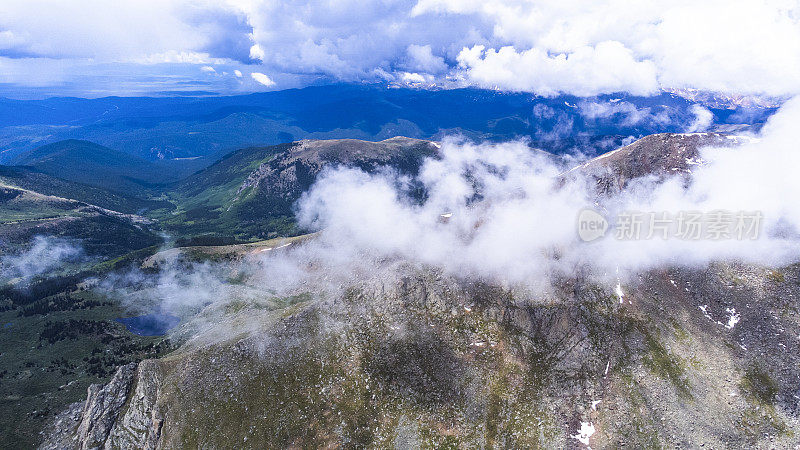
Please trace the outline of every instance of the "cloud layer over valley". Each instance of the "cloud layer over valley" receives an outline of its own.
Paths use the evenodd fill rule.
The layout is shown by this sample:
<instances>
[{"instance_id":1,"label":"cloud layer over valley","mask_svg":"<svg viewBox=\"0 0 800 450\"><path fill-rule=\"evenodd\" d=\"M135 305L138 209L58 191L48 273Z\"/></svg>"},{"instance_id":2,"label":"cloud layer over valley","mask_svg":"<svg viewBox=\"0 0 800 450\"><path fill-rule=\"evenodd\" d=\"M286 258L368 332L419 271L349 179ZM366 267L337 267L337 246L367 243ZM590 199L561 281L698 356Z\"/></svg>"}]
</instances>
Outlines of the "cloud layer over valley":
<instances>
[{"instance_id":1,"label":"cloud layer over valley","mask_svg":"<svg viewBox=\"0 0 800 450\"><path fill-rule=\"evenodd\" d=\"M800 209L790 200L800 194L800 184L791 172L799 163L793 124L800 118L800 101L792 100L773 116L758 136L718 137L736 145L702 149L699 157L688 162L689 169L635 179L620 191L598 193L591 163L573 168L576 162L556 159L521 142L477 145L450 139L442 143L440 157L426 160L417 177L401 176L389 168L370 173L347 167L329 168L296 205L299 223L318 234L302 242L276 242L272 247L250 252L236 264L177 264L168 260L157 275L135 273L104 282L108 292L142 291L141 298L125 294L126 299L144 309L163 308L170 312L194 314L204 308L203 320L216 324L216 314L239 303L271 307L292 296L311 294L316 297L335 298L353 286L394 286L402 277L420 270L521 289L546 297L557 281L576 277L590 280L610 289L646 270L676 267L701 268L713 262L741 262L777 268L800 260ZM580 211L589 206L611 220L623 211L663 212L698 211L759 212L763 218L758 239L658 239L620 240L611 229L605 238L586 243L578 237L576 220Z\"/></svg>"},{"instance_id":2,"label":"cloud layer over valley","mask_svg":"<svg viewBox=\"0 0 800 450\"><path fill-rule=\"evenodd\" d=\"M415 261L442 268L454 274L475 275L506 283L547 283L550 276L590 272L601 275L674 265L703 265L715 260L737 260L769 265L783 265L800 258L800 211L789 199L800 193L800 182L790 173L799 163L792 123L800 118L800 101L793 100L771 119L758 138L739 138L741 146L703 149L700 163L690 166L691 173L675 172L666 178L652 176L635 180L622 192L609 196L597 195L589 170L573 170L562 178L563 166L519 143L475 145L451 141L443 143L441 159L426 162L417 181L429 195L422 204L406 196L412 181L388 172L372 175L351 168L328 171L299 204L300 223L321 230L318 242L338 248L352 248L354 252ZM587 206L602 212L610 219L625 211L678 213L682 211L760 211L763 215L762 237L755 240L616 239L612 230L598 242L584 243L578 238L576 221L580 211Z\"/></svg>"}]
</instances>

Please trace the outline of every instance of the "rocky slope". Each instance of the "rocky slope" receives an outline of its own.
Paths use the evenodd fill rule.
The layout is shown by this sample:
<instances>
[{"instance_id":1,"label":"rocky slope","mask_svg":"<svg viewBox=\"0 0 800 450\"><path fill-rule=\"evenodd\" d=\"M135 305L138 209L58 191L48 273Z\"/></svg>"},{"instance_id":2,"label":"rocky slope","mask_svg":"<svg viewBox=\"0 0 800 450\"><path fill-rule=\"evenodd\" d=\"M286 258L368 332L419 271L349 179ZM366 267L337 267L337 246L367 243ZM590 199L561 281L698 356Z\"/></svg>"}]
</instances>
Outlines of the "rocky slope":
<instances>
[{"instance_id":1,"label":"rocky slope","mask_svg":"<svg viewBox=\"0 0 800 450\"><path fill-rule=\"evenodd\" d=\"M331 303L305 303L286 311L258 315L259 332L206 345L188 345L164 359L123 367L108 386L91 388L87 402L62 415L43 448L164 448L189 447L221 448L338 447L523 447L598 448L671 446L716 448L734 446L788 448L800 432L798 392L800 318L796 301L800 288L797 266L778 271L757 267L718 264L701 271L667 270L644 273L636 282L623 286L624 299L585 280L564 280L551 298L535 298L520 292L442 277L430 270L377 287L354 289Z\"/></svg>"},{"instance_id":2,"label":"rocky slope","mask_svg":"<svg viewBox=\"0 0 800 450\"><path fill-rule=\"evenodd\" d=\"M87 401L64 412L47 432L43 448L297 448L301 447L400 448L609 448L706 447L793 448L800 434L800 266L775 268L720 262L702 268L649 270L620 285L607 285L579 274L555 280L552 292L545 294L442 275L436 268L415 266L373 282L355 280L338 295L323 297L309 285L308 294L289 305L269 308L232 308L222 326L195 336L167 357L121 368L110 385L90 389ZM635 177L690 170L701 146L732 142L726 135L654 135L580 167L604 194L617 191ZM318 151L305 158L301 147L293 157L265 165L248 186L285 181L290 190L302 187L295 163L316 169ZM346 158L359 153L344 143L329 158Z\"/></svg>"},{"instance_id":3,"label":"rocky slope","mask_svg":"<svg viewBox=\"0 0 800 450\"><path fill-rule=\"evenodd\" d=\"M694 167L704 163L700 153L704 147L731 147L746 142L749 138L716 133L703 133L681 134L662 133L648 136L638 140L633 143L602 155L572 169L563 175L565 179L576 176L587 176L598 192L604 194L617 193L626 187L630 181L641 177L650 176L661 178L676 174L691 174Z\"/></svg>"},{"instance_id":4,"label":"rocky slope","mask_svg":"<svg viewBox=\"0 0 800 450\"><path fill-rule=\"evenodd\" d=\"M371 173L381 167L390 167L402 173L415 175L419 169L423 160L436 154L438 147L432 142L402 137L395 137L379 142L373 142L348 139L319 141L315 140L298 141L288 152L280 154L275 158L262 164L247 177L237 191L234 204L247 200L265 214L274 215L291 214L293 203L312 185L323 168L339 166L356 167Z\"/></svg>"}]
</instances>

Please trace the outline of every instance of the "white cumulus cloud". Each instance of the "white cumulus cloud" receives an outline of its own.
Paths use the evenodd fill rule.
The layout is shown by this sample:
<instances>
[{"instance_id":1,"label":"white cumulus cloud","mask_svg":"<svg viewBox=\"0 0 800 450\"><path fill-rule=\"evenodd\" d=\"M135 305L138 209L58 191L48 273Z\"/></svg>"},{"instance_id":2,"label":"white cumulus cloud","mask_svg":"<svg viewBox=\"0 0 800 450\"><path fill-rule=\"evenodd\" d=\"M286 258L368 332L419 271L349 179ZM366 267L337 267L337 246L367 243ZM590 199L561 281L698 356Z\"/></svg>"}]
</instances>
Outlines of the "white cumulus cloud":
<instances>
[{"instance_id":1,"label":"white cumulus cloud","mask_svg":"<svg viewBox=\"0 0 800 450\"><path fill-rule=\"evenodd\" d=\"M435 78L436 85L454 87L469 85L549 95L560 93L590 95L619 91L646 95L661 89L686 88L752 95L789 96L800 93L800 4L783 0L647 0L633 3L625 0L364 0L275 2L264 0L141 0L53 2L42 0L4 0L0 7L0 77L21 86L45 84L47 77L39 76L29 83L21 73L44 70L59 73L49 81L54 85L73 80L87 80L86 73L105 79L110 64L176 65L168 70L185 77L198 72L182 70L177 65L228 66L224 69L268 74L284 83L318 80L354 82L398 82L409 72ZM140 70L126 71L132 81L145 79Z\"/></svg>"},{"instance_id":2,"label":"white cumulus cloud","mask_svg":"<svg viewBox=\"0 0 800 450\"><path fill-rule=\"evenodd\" d=\"M410 181L391 172L369 174L357 169L327 170L299 203L299 222L320 231L314 245L329 246L341 255L369 255L379 261L400 260L434 266L456 275L484 277L501 282L547 286L553 274L570 276L584 268L598 276L636 273L653 267L676 266L700 266L715 261L739 260L774 266L800 261L800 208L791 200L800 194L800 181L793 174L800 161L796 146L796 121L800 116L800 98L787 103L767 124L758 139L743 139L740 147L709 148L701 152L705 165L694 166L689 181L680 174L659 181L649 178L640 179L617 195L597 198L591 180L574 171L578 178L562 181L563 168L521 143L475 145L450 141L443 142L441 158L426 160L418 179L428 192L424 203L410 201L402 192ZM610 215L620 211L736 211L761 212L763 229L756 239L664 239L617 240L613 228L605 238L588 244L578 240L576 219L580 211L588 206Z\"/></svg>"},{"instance_id":3,"label":"white cumulus cloud","mask_svg":"<svg viewBox=\"0 0 800 450\"><path fill-rule=\"evenodd\" d=\"M651 61L637 61L631 52L618 42L605 40L594 47L582 47L569 54L552 54L537 48L520 51L511 46L487 50L481 45L463 50L458 56L459 63L465 70L465 75L470 82L486 88L496 87L507 90L536 92L541 95L553 95L564 92L581 96L627 91L636 95L654 94L658 88L656 68Z\"/></svg>"},{"instance_id":4,"label":"white cumulus cloud","mask_svg":"<svg viewBox=\"0 0 800 450\"><path fill-rule=\"evenodd\" d=\"M707 130L713 121L713 113L708 109L700 105L695 104L689 109L695 116L695 117L686 132L701 132Z\"/></svg>"},{"instance_id":5,"label":"white cumulus cloud","mask_svg":"<svg viewBox=\"0 0 800 450\"><path fill-rule=\"evenodd\" d=\"M265 86L269 87L275 85L275 82L266 75L262 73L257 72L253 72L252 74L251 72L251 77L257 82Z\"/></svg>"}]
</instances>

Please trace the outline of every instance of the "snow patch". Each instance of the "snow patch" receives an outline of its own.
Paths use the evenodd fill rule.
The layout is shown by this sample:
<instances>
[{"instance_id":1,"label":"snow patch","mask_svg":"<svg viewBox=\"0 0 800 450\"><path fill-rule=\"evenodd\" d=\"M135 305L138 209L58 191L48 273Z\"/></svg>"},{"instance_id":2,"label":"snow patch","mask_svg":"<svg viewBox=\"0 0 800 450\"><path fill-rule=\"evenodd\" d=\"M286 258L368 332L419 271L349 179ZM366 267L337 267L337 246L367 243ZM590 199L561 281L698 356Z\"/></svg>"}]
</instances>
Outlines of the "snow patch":
<instances>
[{"instance_id":1,"label":"snow patch","mask_svg":"<svg viewBox=\"0 0 800 450\"><path fill-rule=\"evenodd\" d=\"M702 165L706 163L703 159L699 158L696 159L691 157L684 158L687 165Z\"/></svg>"},{"instance_id":2,"label":"snow patch","mask_svg":"<svg viewBox=\"0 0 800 450\"><path fill-rule=\"evenodd\" d=\"M616 285L615 292L619 299L621 305L624 301L624 294L622 290L620 282Z\"/></svg>"},{"instance_id":3,"label":"snow patch","mask_svg":"<svg viewBox=\"0 0 800 450\"><path fill-rule=\"evenodd\" d=\"M734 328L736 324L740 321L740 316L735 310L735 308L726 308L726 312L729 314L728 323L724 325L729 330Z\"/></svg>"},{"instance_id":4,"label":"snow patch","mask_svg":"<svg viewBox=\"0 0 800 450\"><path fill-rule=\"evenodd\" d=\"M713 320L708 311L708 305L700 305L699 308L703 313L705 317L709 319L709 320Z\"/></svg>"},{"instance_id":5,"label":"snow patch","mask_svg":"<svg viewBox=\"0 0 800 450\"><path fill-rule=\"evenodd\" d=\"M753 143L757 143L761 141L761 139L750 136L742 135L727 135L726 138L733 141L737 144L747 143L749 144Z\"/></svg>"},{"instance_id":6,"label":"snow patch","mask_svg":"<svg viewBox=\"0 0 800 450\"><path fill-rule=\"evenodd\" d=\"M570 436L588 447L589 446L590 438L595 432L595 426L590 422L581 422L581 426L576 435Z\"/></svg>"}]
</instances>

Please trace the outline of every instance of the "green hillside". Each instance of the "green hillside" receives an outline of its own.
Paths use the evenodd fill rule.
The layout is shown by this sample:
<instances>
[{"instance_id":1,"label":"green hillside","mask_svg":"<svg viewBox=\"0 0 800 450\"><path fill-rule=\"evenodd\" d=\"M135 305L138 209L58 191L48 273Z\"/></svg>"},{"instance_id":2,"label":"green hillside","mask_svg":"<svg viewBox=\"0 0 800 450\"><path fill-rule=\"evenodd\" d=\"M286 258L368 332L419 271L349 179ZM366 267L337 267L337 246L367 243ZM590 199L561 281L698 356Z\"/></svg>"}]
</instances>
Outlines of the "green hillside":
<instances>
[{"instance_id":1,"label":"green hillside","mask_svg":"<svg viewBox=\"0 0 800 450\"><path fill-rule=\"evenodd\" d=\"M302 233L295 225L293 206L302 193L308 190L323 167L340 165L355 167L368 171L387 165L405 173L413 174L425 158L436 154L436 147L428 141L399 137L376 142L348 139L326 140L308 140L269 146L243 148L227 154L213 164L187 175L188 170L203 166L207 161L190 160L149 161L87 141L70 140L42 146L15 159L16 166L0 166L0 182L8 186L79 201L126 214L145 214L155 222L154 226L177 238L209 235L247 241Z\"/></svg>"},{"instance_id":2,"label":"green hillside","mask_svg":"<svg viewBox=\"0 0 800 450\"><path fill-rule=\"evenodd\" d=\"M36 170L65 180L102 188L131 196L144 196L150 194L162 184L175 181L183 177L183 172L165 165L145 160L132 155L87 141L77 140L65 140L40 147L19 156L13 161L14 165L31 167Z\"/></svg>"},{"instance_id":3,"label":"green hillside","mask_svg":"<svg viewBox=\"0 0 800 450\"><path fill-rule=\"evenodd\" d=\"M230 153L209 167L194 174L174 185L166 196L177 206L177 210L169 212L162 210L153 217L160 221L163 227L177 235L187 235L210 234L232 236L247 239L254 237L266 237L270 231L259 233L258 228L264 223L259 220L256 228L240 222L231 207L241 186L251 173L283 152L287 152L295 144L282 144L277 146L244 148ZM293 228L280 228L284 234L292 234ZM280 229L277 223L271 227L268 225L263 228Z\"/></svg>"},{"instance_id":4,"label":"green hillside","mask_svg":"<svg viewBox=\"0 0 800 450\"><path fill-rule=\"evenodd\" d=\"M43 235L73 239L79 241L88 254L110 258L116 257L135 250L161 243L162 239L150 230L148 225L143 219L136 216L127 216L74 200L45 195L35 192L4 185L0 182L0 252L26 245L36 236Z\"/></svg>"},{"instance_id":5,"label":"green hillside","mask_svg":"<svg viewBox=\"0 0 800 450\"><path fill-rule=\"evenodd\" d=\"M6 185L37 192L46 195L51 195L80 201L118 212L133 214L161 208L170 209L174 207L170 202L148 200L127 196L89 185L65 180L34 170L28 167L0 166L0 182Z\"/></svg>"},{"instance_id":6,"label":"green hillside","mask_svg":"<svg viewBox=\"0 0 800 450\"><path fill-rule=\"evenodd\" d=\"M167 195L178 206L174 212L161 211L153 215L167 231L179 235L213 234L247 240L295 235L304 231L296 228L292 207L304 192L308 190L324 167L337 165L357 167L370 172L386 165L405 173L413 174L418 170L424 158L436 155L437 148L431 142L401 137L395 138L374 142L349 139L327 140L308 140L274 146L245 148L229 154L216 163L178 183Z\"/></svg>"},{"instance_id":7,"label":"green hillside","mask_svg":"<svg viewBox=\"0 0 800 450\"><path fill-rule=\"evenodd\" d=\"M182 201L182 206L192 208L200 206L217 207L223 206L234 197L238 189L248 176L262 164L268 162L278 154L287 151L292 148L295 143L263 147L250 147L231 152L209 167L194 174L179 183L174 191Z\"/></svg>"}]
</instances>

